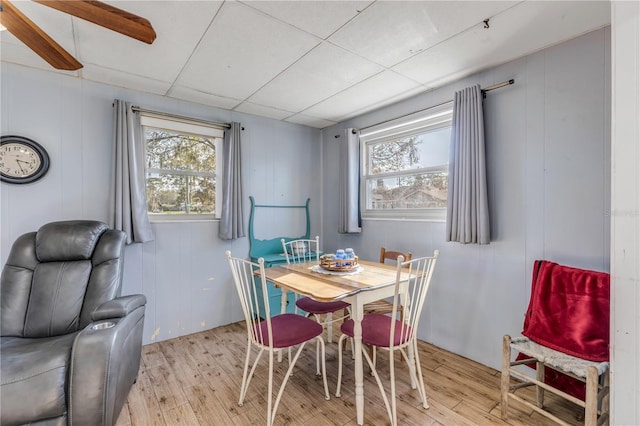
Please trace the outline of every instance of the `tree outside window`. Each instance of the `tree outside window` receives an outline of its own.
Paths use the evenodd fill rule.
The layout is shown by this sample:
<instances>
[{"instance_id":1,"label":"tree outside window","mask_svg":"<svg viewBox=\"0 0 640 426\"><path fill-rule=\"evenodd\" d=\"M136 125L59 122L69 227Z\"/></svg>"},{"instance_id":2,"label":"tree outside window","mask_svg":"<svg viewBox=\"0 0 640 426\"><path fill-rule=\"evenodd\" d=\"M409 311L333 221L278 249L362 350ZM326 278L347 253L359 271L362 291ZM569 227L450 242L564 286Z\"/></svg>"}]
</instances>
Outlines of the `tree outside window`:
<instances>
[{"instance_id":1,"label":"tree outside window","mask_svg":"<svg viewBox=\"0 0 640 426\"><path fill-rule=\"evenodd\" d=\"M449 147L451 130L451 108L447 104L432 111L426 111L361 132L362 155L363 165L362 169L363 217L398 218L414 217L439 220L444 219L447 204Z\"/></svg>"},{"instance_id":2,"label":"tree outside window","mask_svg":"<svg viewBox=\"0 0 640 426\"><path fill-rule=\"evenodd\" d=\"M201 215L206 214L213 215L216 211L216 176L217 154L216 148L219 138L206 136L182 133L153 127L145 127L147 170L147 208L151 217L161 215Z\"/></svg>"}]
</instances>

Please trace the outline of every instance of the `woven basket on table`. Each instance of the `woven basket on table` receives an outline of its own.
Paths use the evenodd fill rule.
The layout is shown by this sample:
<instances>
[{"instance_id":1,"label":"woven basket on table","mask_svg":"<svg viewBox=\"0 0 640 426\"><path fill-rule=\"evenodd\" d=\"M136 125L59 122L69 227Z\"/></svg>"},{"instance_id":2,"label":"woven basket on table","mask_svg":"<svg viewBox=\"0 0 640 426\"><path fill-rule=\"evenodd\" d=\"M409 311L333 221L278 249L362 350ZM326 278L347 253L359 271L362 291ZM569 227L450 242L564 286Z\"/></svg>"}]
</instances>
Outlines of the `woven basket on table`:
<instances>
[{"instance_id":1,"label":"woven basket on table","mask_svg":"<svg viewBox=\"0 0 640 426\"><path fill-rule=\"evenodd\" d=\"M324 269L332 271L350 271L357 268L359 265L358 260L358 256L356 256L352 259L338 259L332 258L332 255L325 255L320 257L320 266Z\"/></svg>"}]
</instances>

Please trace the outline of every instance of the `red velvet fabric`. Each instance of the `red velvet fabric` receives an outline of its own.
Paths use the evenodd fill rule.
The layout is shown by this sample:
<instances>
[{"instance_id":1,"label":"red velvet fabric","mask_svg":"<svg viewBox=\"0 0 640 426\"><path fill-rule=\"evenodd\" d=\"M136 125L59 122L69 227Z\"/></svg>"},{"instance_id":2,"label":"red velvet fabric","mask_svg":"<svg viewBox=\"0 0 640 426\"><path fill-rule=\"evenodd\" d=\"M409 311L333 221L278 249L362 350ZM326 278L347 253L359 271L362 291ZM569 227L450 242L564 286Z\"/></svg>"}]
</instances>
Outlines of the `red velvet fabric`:
<instances>
[{"instance_id":1,"label":"red velvet fabric","mask_svg":"<svg viewBox=\"0 0 640 426\"><path fill-rule=\"evenodd\" d=\"M299 315L291 314L284 314L271 317L271 323L273 334L273 348L285 348L305 342L323 333L323 327L315 321ZM267 325L266 321L262 321L256 326L255 335L257 341L266 346L269 344L268 338Z\"/></svg>"},{"instance_id":2,"label":"red velvet fabric","mask_svg":"<svg viewBox=\"0 0 640 426\"><path fill-rule=\"evenodd\" d=\"M522 334L540 344L571 355L592 361L600 362L609 360L609 319L610 315L609 300L609 274L564 266L551 262L550 261L535 261L530 303L526 313Z\"/></svg>"},{"instance_id":3,"label":"red velvet fabric","mask_svg":"<svg viewBox=\"0 0 640 426\"><path fill-rule=\"evenodd\" d=\"M543 260L534 261L530 303L525 316L523 335L538 343L561 352L592 361L600 362L609 361L610 275L606 273L574 268ZM546 383L584 400L584 383L550 369L546 369Z\"/></svg>"},{"instance_id":4,"label":"red velvet fabric","mask_svg":"<svg viewBox=\"0 0 640 426\"><path fill-rule=\"evenodd\" d=\"M364 315L362 323L362 343L374 345L380 347L389 347L392 318L386 315L373 313ZM407 341L410 336L411 328L405 325L404 328L404 333L402 333L402 324L399 320L394 320L395 331L394 338L394 345L398 345ZM354 320L348 320L341 325L341 331L350 337L354 337Z\"/></svg>"}]
</instances>

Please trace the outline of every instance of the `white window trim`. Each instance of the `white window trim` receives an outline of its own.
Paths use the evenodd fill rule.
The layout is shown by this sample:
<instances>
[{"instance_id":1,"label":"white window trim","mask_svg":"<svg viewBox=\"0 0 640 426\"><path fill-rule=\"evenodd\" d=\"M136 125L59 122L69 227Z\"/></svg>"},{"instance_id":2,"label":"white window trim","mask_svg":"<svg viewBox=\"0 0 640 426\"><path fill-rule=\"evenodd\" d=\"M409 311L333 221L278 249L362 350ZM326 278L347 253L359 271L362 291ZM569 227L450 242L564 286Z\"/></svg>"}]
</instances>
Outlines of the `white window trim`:
<instances>
[{"instance_id":1,"label":"white window trim","mask_svg":"<svg viewBox=\"0 0 640 426\"><path fill-rule=\"evenodd\" d=\"M215 180L222 175L223 160L221 155L222 151L222 143L224 136L224 130L214 127L201 124L197 122L190 122L186 120L161 117L150 114L140 113L141 126L157 128L191 135L211 137L215 138L216 160L216 170L213 174L207 173L195 172L181 173L180 171L161 169L145 169L145 181L148 173L159 172L171 172L175 174L194 175L212 175ZM215 210L214 214L187 214L183 215L167 214L147 213L151 223L175 222L193 222L214 221L219 220L221 212L222 194L222 189L216 189ZM220 182L216 181L217 188Z\"/></svg>"},{"instance_id":2,"label":"white window trim","mask_svg":"<svg viewBox=\"0 0 640 426\"><path fill-rule=\"evenodd\" d=\"M376 177L386 178L401 175L414 174L443 171L441 167L431 167L416 169L412 169L408 171L380 173L372 176L368 172L367 145L384 142L427 132L451 126L453 111L453 100L434 107L376 125L365 129L360 132L361 152L361 212L363 220L407 220L444 222L446 218L446 208L420 209L366 209L367 185L367 180Z\"/></svg>"}]
</instances>

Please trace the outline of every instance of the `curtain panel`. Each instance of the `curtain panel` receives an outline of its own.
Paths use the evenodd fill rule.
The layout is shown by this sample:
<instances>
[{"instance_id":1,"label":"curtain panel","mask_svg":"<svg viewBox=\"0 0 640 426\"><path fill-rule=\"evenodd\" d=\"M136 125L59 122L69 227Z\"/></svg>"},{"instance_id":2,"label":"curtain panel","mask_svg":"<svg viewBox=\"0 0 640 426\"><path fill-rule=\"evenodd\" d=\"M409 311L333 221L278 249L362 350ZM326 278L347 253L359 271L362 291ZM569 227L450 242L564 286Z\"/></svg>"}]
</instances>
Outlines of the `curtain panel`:
<instances>
[{"instance_id":1,"label":"curtain panel","mask_svg":"<svg viewBox=\"0 0 640 426\"><path fill-rule=\"evenodd\" d=\"M143 243L154 239L153 231L150 224L147 211L145 165L146 151L139 114L131 110L132 104L121 100L116 99L113 104L114 110L114 150L115 168L110 192L111 198L110 226L114 229L123 230L127 236L126 240L127 244L136 243Z\"/></svg>"},{"instance_id":2,"label":"curtain panel","mask_svg":"<svg viewBox=\"0 0 640 426\"><path fill-rule=\"evenodd\" d=\"M361 233L360 202L360 172L359 131L349 128L343 131L343 137L339 139L340 143L339 168L339 233Z\"/></svg>"},{"instance_id":3,"label":"curtain panel","mask_svg":"<svg viewBox=\"0 0 640 426\"><path fill-rule=\"evenodd\" d=\"M479 84L464 89L455 93L450 150L447 212L446 227L446 240L461 243L490 244L490 225L488 203L486 175L484 123L483 116L483 94Z\"/></svg>"},{"instance_id":4,"label":"curtain panel","mask_svg":"<svg viewBox=\"0 0 640 426\"><path fill-rule=\"evenodd\" d=\"M223 146L223 176L222 180L223 190L223 196L221 214L221 218L219 224L219 238L225 240L231 240L246 236L245 235L242 180L241 155L241 123L233 122L230 129L225 130Z\"/></svg>"}]
</instances>

